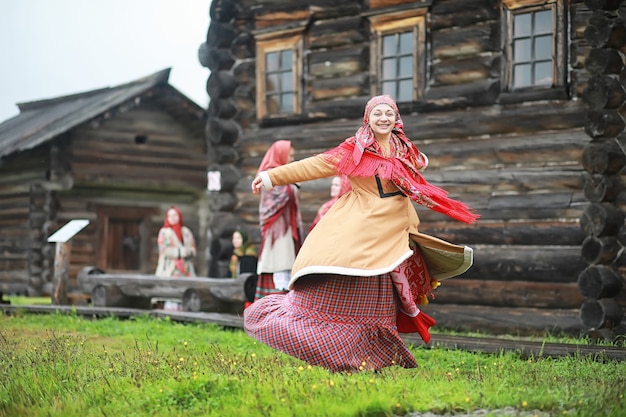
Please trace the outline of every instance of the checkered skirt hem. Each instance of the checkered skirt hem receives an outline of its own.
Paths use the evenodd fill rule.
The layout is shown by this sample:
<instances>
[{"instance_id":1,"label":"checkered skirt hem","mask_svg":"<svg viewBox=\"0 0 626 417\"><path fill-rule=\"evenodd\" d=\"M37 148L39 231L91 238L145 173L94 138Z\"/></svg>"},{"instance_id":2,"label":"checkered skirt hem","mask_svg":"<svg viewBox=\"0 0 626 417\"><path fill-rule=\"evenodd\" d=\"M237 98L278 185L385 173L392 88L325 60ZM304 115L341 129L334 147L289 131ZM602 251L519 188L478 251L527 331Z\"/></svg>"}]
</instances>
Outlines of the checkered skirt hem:
<instances>
[{"instance_id":1,"label":"checkered skirt hem","mask_svg":"<svg viewBox=\"0 0 626 417\"><path fill-rule=\"evenodd\" d=\"M351 277L336 275L309 275L298 280L293 290L286 294L269 295L255 302L244 311L244 328L249 335L274 348L314 365L322 366L332 371L354 371L378 369L388 366L397 365L409 368L418 366L416 361L399 335L396 328L397 300L391 279L388 274L371 277Z\"/></svg>"}]
</instances>

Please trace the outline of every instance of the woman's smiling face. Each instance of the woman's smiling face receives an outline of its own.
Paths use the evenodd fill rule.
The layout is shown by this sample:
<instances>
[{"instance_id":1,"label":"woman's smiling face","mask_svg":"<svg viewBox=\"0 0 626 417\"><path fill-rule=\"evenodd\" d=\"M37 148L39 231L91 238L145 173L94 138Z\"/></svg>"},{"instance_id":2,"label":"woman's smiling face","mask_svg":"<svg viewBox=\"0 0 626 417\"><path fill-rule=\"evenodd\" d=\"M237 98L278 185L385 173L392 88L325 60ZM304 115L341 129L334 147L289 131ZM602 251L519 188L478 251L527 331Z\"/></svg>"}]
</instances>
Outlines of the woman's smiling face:
<instances>
[{"instance_id":1,"label":"woman's smiling face","mask_svg":"<svg viewBox=\"0 0 626 417\"><path fill-rule=\"evenodd\" d=\"M380 138L390 135L396 121L396 114L392 107L386 104L379 104L372 109L369 115L369 125L374 133L375 137Z\"/></svg>"}]
</instances>

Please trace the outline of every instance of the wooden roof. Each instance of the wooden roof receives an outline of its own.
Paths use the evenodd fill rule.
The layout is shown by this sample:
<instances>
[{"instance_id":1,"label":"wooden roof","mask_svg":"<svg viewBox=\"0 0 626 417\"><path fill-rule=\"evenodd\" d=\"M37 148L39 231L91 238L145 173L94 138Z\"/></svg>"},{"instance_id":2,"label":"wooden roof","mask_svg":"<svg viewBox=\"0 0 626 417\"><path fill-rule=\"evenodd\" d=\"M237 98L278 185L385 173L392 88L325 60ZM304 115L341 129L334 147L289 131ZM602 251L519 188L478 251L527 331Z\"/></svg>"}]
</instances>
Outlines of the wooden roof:
<instances>
[{"instance_id":1,"label":"wooden roof","mask_svg":"<svg viewBox=\"0 0 626 417\"><path fill-rule=\"evenodd\" d=\"M138 105L145 96L156 100L168 113L189 127L192 132L202 138L206 114L205 110L177 90L168 83L170 67L150 75L125 84L49 99L17 104L21 114L0 123L0 160L14 153L34 148L81 124L100 117L106 118L114 111Z\"/></svg>"}]
</instances>

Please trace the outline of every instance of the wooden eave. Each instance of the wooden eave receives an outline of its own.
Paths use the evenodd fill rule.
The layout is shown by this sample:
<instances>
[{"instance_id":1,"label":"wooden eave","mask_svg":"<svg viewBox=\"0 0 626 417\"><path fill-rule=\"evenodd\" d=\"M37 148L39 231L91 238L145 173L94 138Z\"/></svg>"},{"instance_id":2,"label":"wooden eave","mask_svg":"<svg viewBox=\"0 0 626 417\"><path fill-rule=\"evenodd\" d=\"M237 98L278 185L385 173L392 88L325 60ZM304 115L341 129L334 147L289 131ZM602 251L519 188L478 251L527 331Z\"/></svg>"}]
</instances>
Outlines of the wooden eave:
<instances>
[{"instance_id":1,"label":"wooden eave","mask_svg":"<svg viewBox=\"0 0 626 417\"><path fill-rule=\"evenodd\" d=\"M182 123L187 123L191 130L201 135L206 114L203 109L179 92L168 83L170 68L117 87L104 88L61 97L18 104L20 114L0 124L0 160L12 154L35 148L84 123L92 122L96 125L100 120L108 118L117 111L125 111L140 104L144 98L153 98Z\"/></svg>"}]
</instances>

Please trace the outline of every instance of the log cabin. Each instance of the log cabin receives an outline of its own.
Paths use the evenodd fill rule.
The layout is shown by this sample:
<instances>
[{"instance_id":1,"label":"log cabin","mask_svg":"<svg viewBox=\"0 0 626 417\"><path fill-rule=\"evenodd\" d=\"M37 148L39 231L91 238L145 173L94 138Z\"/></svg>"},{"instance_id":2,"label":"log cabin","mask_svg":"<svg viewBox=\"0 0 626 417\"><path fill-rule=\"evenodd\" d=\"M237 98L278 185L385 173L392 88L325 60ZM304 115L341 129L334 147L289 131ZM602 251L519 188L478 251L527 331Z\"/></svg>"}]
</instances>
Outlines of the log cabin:
<instances>
[{"instance_id":1,"label":"log cabin","mask_svg":"<svg viewBox=\"0 0 626 417\"><path fill-rule=\"evenodd\" d=\"M70 220L87 219L89 225L73 237L69 262L68 293L76 288L77 273L83 268L93 266L112 273L154 274L158 255L156 239L168 208L174 204L181 209L185 223L194 233L198 248L196 267L199 274L206 273L205 249L207 221L207 147L203 136L207 112L168 83L170 68L125 84L51 99L18 104L20 114L0 124L0 291L6 294L48 295L54 272L55 246L46 239Z\"/></svg>"},{"instance_id":2,"label":"log cabin","mask_svg":"<svg viewBox=\"0 0 626 417\"><path fill-rule=\"evenodd\" d=\"M277 0L212 0L207 38L197 51L200 63L211 70L207 83L209 102L206 133L210 170L222 172L223 185L211 195L210 250L221 269L226 269L230 234L239 224L245 223L258 243L258 197L250 193L250 184L265 151L274 140L289 139L299 160L338 145L360 126L365 103L373 95L390 94L397 100L408 137L431 159L425 177L481 213L481 221L469 227L417 206L421 231L474 248L475 265L462 276L446 281L426 310L447 328L523 334L533 332L591 332L604 338L625 331L621 320L625 306L623 260L625 195L622 191L624 155L626 7L621 0ZM303 221L311 222L319 205L328 199L329 179L300 184Z\"/></svg>"}]
</instances>

